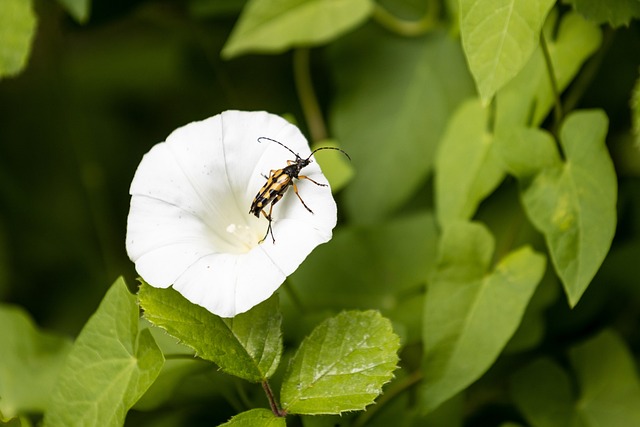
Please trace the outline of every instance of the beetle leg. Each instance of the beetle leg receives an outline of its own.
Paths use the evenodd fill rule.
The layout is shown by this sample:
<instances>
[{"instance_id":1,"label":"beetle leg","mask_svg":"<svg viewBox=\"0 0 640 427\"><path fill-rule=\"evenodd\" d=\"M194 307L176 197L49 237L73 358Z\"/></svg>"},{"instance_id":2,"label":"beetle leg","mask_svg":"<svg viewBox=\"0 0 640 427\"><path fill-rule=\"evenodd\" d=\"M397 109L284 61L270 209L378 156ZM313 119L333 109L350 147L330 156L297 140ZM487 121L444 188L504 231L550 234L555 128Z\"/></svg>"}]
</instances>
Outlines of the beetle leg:
<instances>
[{"instance_id":1,"label":"beetle leg","mask_svg":"<svg viewBox=\"0 0 640 427\"><path fill-rule=\"evenodd\" d=\"M293 182L292 181L292 185L295 193L303 205L309 212L313 214L313 211L308 207L299 194L298 191L296 184Z\"/></svg>"},{"instance_id":2,"label":"beetle leg","mask_svg":"<svg viewBox=\"0 0 640 427\"><path fill-rule=\"evenodd\" d=\"M268 227L265 236L257 243L260 244L266 239L270 232L271 234L273 243L275 244L275 239L273 233L272 223L272 219L271 215L273 207L273 202L270 206L270 210L268 215L263 209L261 212L265 217L268 221Z\"/></svg>"},{"instance_id":3,"label":"beetle leg","mask_svg":"<svg viewBox=\"0 0 640 427\"><path fill-rule=\"evenodd\" d=\"M299 179L306 179L310 181L319 186L327 186L327 184L325 184L319 183L312 179L307 176L303 175L299 175L298 178Z\"/></svg>"}]
</instances>

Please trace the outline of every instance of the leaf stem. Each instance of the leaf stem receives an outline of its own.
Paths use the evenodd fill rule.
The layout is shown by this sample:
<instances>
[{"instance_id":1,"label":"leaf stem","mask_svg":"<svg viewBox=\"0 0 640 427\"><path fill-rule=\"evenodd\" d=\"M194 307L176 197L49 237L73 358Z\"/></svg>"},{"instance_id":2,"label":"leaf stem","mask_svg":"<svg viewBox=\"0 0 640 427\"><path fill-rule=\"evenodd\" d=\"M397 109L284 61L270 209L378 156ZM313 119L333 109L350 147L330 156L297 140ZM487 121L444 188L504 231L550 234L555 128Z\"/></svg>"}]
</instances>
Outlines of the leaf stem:
<instances>
[{"instance_id":1,"label":"leaf stem","mask_svg":"<svg viewBox=\"0 0 640 427\"><path fill-rule=\"evenodd\" d=\"M408 376L397 382L391 387L381 396L376 405L370 406L368 410L364 412L357 418L353 424L353 427L359 427L367 425L370 419L389 402L406 390L412 387L423 379L422 371L416 370Z\"/></svg>"},{"instance_id":2,"label":"leaf stem","mask_svg":"<svg viewBox=\"0 0 640 427\"><path fill-rule=\"evenodd\" d=\"M293 71L296 89L309 131L312 142L317 142L326 139L328 134L323 116L313 86L310 69L310 52L308 48L299 48L294 50L293 55Z\"/></svg>"},{"instance_id":3,"label":"leaf stem","mask_svg":"<svg viewBox=\"0 0 640 427\"><path fill-rule=\"evenodd\" d=\"M374 3L373 18L383 27L390 31L402 36L411 37L422 35L432 30L437 22L440 11L440 4L439 0L429 0L427 11L419 20L407 20L399 18L390 12L378 3Z\"/></svg>"},{"instance_id":4,"label":"leaf stem","mask_svg":"<svg viewBox=\"0 0 640 427\"><path fill-rule=\"evenodd\" d=\"M261 383L264 390L267 396L269 403L271 409L274 414L279 417L283 417L286 416L286 411L279 408L273 393L269 384L265 378Z\"/></svg>"},{"instance_id":5,"label":"leaf stem","mask_svg":"<svg viewBox=\"0 0 640 427\"><path fill-rule=\"evenodd\" d=\"M555 130L561 123L563 114L562 111L562 106L559 93L557 81L553 67L552 60L544 34L544 32L541 32L540 37L540 44L543 54L554 98L554 116L553 133L556 134Z\"/></svg>"}]
</instances>

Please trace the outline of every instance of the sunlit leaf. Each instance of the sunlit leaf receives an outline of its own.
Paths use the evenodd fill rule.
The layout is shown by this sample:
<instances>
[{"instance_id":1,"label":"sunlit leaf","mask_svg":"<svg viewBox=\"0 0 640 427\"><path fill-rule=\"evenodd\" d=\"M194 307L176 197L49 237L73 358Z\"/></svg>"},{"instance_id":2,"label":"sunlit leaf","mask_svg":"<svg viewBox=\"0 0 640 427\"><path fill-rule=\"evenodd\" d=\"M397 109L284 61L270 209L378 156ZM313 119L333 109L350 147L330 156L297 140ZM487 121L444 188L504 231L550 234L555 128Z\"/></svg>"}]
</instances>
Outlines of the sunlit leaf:
<instances>
[{"instance_id":1,"label":"sunlit leaf","mask_svg":"<svg viewBox=\"0 0 640 427\"><path fill-rule=\"evenodd\" d=\"M613 27L628 26L633 19L640 18L640 2L637 0L569 0L574 8L589 20L598 24L603 24L607 23Z\"/></svg>"},{"instance_id":2,"label":"sunlit leaf","mask_svg":"<svg viewBox=\"0 0 640 427\"><path fill-rule=\"evenodd\" d=\"M163 329L186 345L194 349L197 356L214 362L225 372L253 382L259 382L271 376L279 364L282 348L282 341L280 329L281 317L279 312L277 296L272 297L247 312L228 319L224 319L213 314L202 307L191 303L171 288L165 289L158 289L143 283L139 291L140 304L144 310L144 315L150 322Z\"/></svg>"},{"instance_id":3,"label":"sunlit leaf","mask_svg":"<svg viewBox=\"0 0 640 427\"><path fill-rule=\"evenodd\" d=\"M90 11L91 4L91 0L57 0L78 23L84 23L88 20Z\"/></svg>"},{"instance_id":4,"label":"sunlit leaf","mask_svg":"<svg viewBox=\"0 0 640 427\"><path fill-rule=\"evenodd\" d=\"M435 168L436 208L440 225L453 221L471 219L482 199L494 190L506 174L502 165L500 157L496 152L493 135L488 129L488 111L474 99L461 105L450 121L446 132L438 149Z\"/></svg>"},{"instance_id":5,"label":"sunlit leaf","mask_svg":"<svg viewBox=\"0 0 640 427\"><path fill-rule=\"evenodd\" d=\"M352 311L342 313L321 323L303 342L291 361L284 378L281 393L282 408L290 413L305 414L339 414L346 411L361 410L371 403L381 393L383 385L391 380L398 361L399 340L391 326L391 322L375 311L356 312Z\"/></svg>"},{"instance_id":6,"label":"sunlit leaf","mask_svg":"<svg viewBox=\"0 0 640 427\"><path fill-rule=\"evenodd\" d=\"M276 416L272 411L266 409L256 408L239 414L233 417L227 422L218 426L221 427L278 427L285 427L286 423L285 418Z\"/></svg>"},{"instance_id":7,"label":"sunlit leaf","mask_svg":"<svg viewBox=\"0 0 640 427\"><path fill-rule=\"evenodd\" d=\"M523 247L508 254L490 272L489 268L494 248L493 238L487 229L476 223L450 223L443 231L436 269L428 285L425 301L423 332L424 348L422 394L421 403L424 411L431 411L479 378L494 362L517 328L527 305L545 270L545 258L528 247Z\"/></svg>"},{"instance_id":8,"label":"sunlit leaf","mask_svg":"<svg viewBox=\"0 0 640 427\"><path fill-rule=\"evenodd\" d=\"M563 283L570 305L574 307L602 263L610 247L616 227L616 209L617 187L615 170L605 145L608 119L602 111L583 111L573 113L565 120L560 133L560 141L566 160L562 161L551 137L543 132L529 129L513 133L509 142L501 145L506 163L522 184L521 196L526 212L535 227L544 234L554 266Z\"/></svg>"},{"instance_id":9,"label":"sunlit leaf","mask_svg":"<svg viewBox=\"0 0 640 427\"><path fill-rule=\"evenodd\" d=\"M542 49L538 47L527 64L513 80L497 93L495 127L498 134L504 129L510 129L515 126L529 125L534 126L541 124L553 106L554 97ZM544 27L544 31L555 77L560 93L566 88L576 75L584 63L600 46L602 37L600 29L595 25L587 21L577 13L565 13L556 28L557 14L552 12Z\"/></svg>"},{"instance_id":10,"label":"sunlit leaf","mask_svg":"<svg viewBox=\"0 0 640 427\"><path fill-rule=\"evenodd\" d=\"M372 2L368 0L344 0L340 1L310 0L250 0L245 7L228 41L222 51L223 57L230 58L248 52L261 52L278 53L294 46L309 46L327 43L359 25L372 13Z\"/></svg>"},{"instance_id":11,"label":"sunlit leaf","mask_svg":"<svg viewBox=\"0 0 640 427\"><path fill-rule=\"evenodd\" d=\"M7 305L0 305L0 344L0 417L12 418L19 415L34 412L44 412L57 375L71 347L71 342L64 338L38 330L29 315L21 309Z\"/></svg>"},{"instance_id":12,"label":"sunlit leaf","mask_svg":"<svg viewBox=\"0 0 640 427\"><path fill-rule=\"evenodd\" d=\"M556 0L460 0L460 26L463 46L482 101L486 105L497 91L516 75L528 61L538 44L540 31L547 15Z\"/></svg>"},{"instance_id":13,"label":"sunlit leaf","mask_svg":"<svg viewBox=\"0 0 640 427\"><path fill-rule=\"evenodd\" d=\"M98 309L85 326L76 340L67 358L51 396L51 401L45 414L44 426L122 426L127 412L144 393L153 382L162 368L164 358L148 330L138 331L139 311L135 296L130 294L123 280L119 278L108 291Z\"/></svg>"},{"instance_id":14,"label":"sunlit leaf","mask_svg":"<svg viewBox=\"0 0 640 427\"><path fill-rule=\"evenodd\" d=\"M331 121L335 135L352 158L356 174L344 191L346 210L350 218L360 223L372 224L387 216L413 195L431 169L436 148L450 116L462 100L473 94L473 86L458 42L442 32L423 37L410 39L394 37L376 27L367 27L336 42L332 51L332 66L337 85L336 98L331 110Z\"/></svg>"},{"instance_id":15,"label":"sunlit leaf","mask_svg":"<svg viewBox=\"0 0 640 427\"><path fill-rule=\"evenodd\" d=\"M14 76L20 73L26 65L30 53L32 41L35 34L36 26L36 17L33 11L32 0L2 0L0 3L0 78L7 76Z\"/></svg>"}]
</instances>

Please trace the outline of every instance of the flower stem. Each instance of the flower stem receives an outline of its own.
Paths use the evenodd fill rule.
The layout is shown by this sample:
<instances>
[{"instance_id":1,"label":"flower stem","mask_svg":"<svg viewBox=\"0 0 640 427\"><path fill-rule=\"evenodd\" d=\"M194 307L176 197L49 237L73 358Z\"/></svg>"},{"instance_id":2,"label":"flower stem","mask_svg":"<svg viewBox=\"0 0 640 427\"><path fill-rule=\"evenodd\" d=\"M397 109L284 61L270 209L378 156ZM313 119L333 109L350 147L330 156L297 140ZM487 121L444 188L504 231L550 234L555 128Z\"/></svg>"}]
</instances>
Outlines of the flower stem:
<instances>
[{"instance_id":1,"label":"flower stem","mask_svg":"<svg viewBox=\"0 0 640 427\"><path fill-rule=\"evenodd\" d=\"M304 312L304 305L301 300L294 288L291 285L290 280L286 279L283 285L288 295L292 301L294 306L301 312Z\"/></svg>"},{"instance_id":2,"label":"flower stem","mask_svg":"<svg viewBox=\"0 0 640 427\"><path fill-rule=\"evenodd\" d=\"M294 50L293 55L293 69L296 88L306 122L313 142L317 142L326 139L328 134L325 123L312 82L310 68L310 53L308 48L299 48Z\"/></svg>"},{"instance_id":3,"label":"flower stem","mask_svg":"<svg viewBox=\"0 0 640 427\"><path fill-rule=\"evenodd\" d=\"M271 409L274 414L279 417L283 417L286 416L286 411L279 408L269 384L266 379L262 381L262 386L267 396L269 403Z\"/></svg>"},{"instance_id":4,"label":"flower stem","mask_svg":"<svg viewBox=\"0 0 640 427\"><path fill-rule=\"evenodd\" d=\"M373 18L382 26L388 30L402 36L409 37L415 37L426 33L434 28L440 11L440 4L439 0L429 0L427 11L421 19L417 20L407 20L399 18L391 13L379 4L374 2Z\"/></svg>"}]
</instances>

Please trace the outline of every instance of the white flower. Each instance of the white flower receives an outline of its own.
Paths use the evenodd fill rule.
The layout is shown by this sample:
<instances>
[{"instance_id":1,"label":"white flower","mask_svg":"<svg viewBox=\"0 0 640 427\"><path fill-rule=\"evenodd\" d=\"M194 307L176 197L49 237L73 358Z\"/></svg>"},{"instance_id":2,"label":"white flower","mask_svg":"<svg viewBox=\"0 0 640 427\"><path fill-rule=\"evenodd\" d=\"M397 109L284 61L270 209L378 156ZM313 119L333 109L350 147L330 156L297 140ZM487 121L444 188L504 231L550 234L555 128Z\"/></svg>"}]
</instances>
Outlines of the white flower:
<instances>
[{"instance_id":1,"label":"white flower","mask_svg":"<svg viewBox=\"0 0 640 427\"><path fill-rule=\"evenodd\" d=\"M202 121L191 123L172 132L165 142L157 144L142 159L131 185L131 206L128 218L126 243L127 251L141 277L152 286L162 288L172 286L187 299L222 317L232 317L249 309L268 298L299 265L316 246L330 240L337 217L337 208L329 187L318 186L304 179L296 181L300 195L313 212L307 211L290 188L273 209L273 230L276 242L269 237L259 244L267 231L268 221L263 217L257 218L249 212L252 201L264 184L271 170L284 168L289 160L294 160L292 153L276 143L257 139L264 136L279 141L304 158L310 154L308 143L298 128L279 117L265 112L228 111ZM313 162L300 172L320 183L327 183L317 163Z\"/></svg>"}]
</instances>

